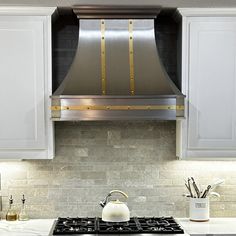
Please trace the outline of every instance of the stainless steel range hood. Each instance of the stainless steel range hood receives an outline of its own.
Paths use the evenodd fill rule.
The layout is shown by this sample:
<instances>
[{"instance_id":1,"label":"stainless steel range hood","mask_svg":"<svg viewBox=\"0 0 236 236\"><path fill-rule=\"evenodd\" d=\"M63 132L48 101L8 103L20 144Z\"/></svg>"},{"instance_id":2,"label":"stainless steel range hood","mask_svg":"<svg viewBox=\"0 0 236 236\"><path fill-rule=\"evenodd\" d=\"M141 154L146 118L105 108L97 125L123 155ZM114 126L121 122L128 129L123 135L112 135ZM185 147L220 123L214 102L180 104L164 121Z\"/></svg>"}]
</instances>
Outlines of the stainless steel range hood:
<instances>
[{"instance_id":1,"label":"stainless steel range hood","mask_svg":"<svg viewBox=\"0 0 236 236\"><path fill-rule=\"evenodd\" d=\"M149 119L172 120L184 116L184 96L177 88L167 74L160 60L157 49L155 35L154 20L160 11L160 8L154 7L103 7L93 6L87 7L77 6L72 9L77 16L79 24L79 35L77 52L71 67L66 77L59 87L52 96L52 120L106 120Z\"/></svg>"}]
</instances>

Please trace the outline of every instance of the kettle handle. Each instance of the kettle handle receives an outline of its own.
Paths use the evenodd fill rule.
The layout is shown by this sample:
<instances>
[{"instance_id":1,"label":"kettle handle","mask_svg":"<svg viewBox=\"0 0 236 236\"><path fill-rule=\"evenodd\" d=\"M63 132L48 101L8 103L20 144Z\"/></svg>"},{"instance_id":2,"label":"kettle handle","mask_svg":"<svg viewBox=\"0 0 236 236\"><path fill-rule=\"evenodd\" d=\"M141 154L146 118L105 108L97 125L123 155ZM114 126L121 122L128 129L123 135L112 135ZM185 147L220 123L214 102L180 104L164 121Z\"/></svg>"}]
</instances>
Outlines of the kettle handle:
<instances>
[{"instance_id":1,"label":"kettle handle","mask_svg":"<svg viewBox=\"0 0 236 236\"><path fill-rule=\"evenodd\" d=\"M125 198L128 198L128 195L122 191L118 190L112 190L112 192L111 190L109 194L110 196L114 193L118 193L122 194Z\"/></svg>"},{"instance_id":2,"label":"kettle handle","mask_svg":"<svg viewBox=\"0 0 236 236\"><path fill-rule=\"evenodd\" d=\"M105 207L105 206L107 203L109 197L114 193L118 193L122 194L125 198L128 198L128 195L125 193L119 190L112 190L112 192L111 190L107 196L106 196L104 200L100 201L100 206Z\"/></svg>"}]
</instances>

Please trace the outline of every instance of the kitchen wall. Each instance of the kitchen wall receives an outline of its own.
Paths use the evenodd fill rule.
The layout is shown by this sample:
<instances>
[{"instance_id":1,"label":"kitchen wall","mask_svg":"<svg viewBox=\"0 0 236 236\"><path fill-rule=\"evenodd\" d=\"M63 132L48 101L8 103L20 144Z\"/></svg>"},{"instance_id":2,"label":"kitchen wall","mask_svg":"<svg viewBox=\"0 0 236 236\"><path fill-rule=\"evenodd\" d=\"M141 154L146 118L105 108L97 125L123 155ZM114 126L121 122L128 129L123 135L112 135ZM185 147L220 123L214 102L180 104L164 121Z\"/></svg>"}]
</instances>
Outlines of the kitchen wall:
<instances>
[{"instance_id":1,"label":"kitchen wall","mask_svg":"<svg viewBox=\"0 0 236 236\"><path fill-rule=\"evenodd\" d=\"M236 162L223 161L177 161L175 154L175 122L149 122L56 122L56 157L52 160L43 160L8 162L0 162L0 172L2 176L2 194L6 196L13 195L18 209L22 193L26 195L29 213L32 218L49 218L61 216L88 216L101 215L101 209L97 203L112 189L120 189L128 193L129 197L128 202L132 215L172 215L176 217L187 217L188 203L181 195L186 192L184 185L184 177L193 176L203 184L207 184L218 177L225 178L226 183L217 190L222 194L221 199L211 199L211 216L236 216ZM214 7L218 6L225 7L236 5L236 1L222 1L218 0L194 1L149 0L144 3L174 7L186 7L190 6L201 7L206 6ZM104 3L109 4L113 2L108 0L78 1L57 1L7 0L0 0L0 4L35 5L54 5L69 6L74 4L97 3ZM173 61L171 66L167 50L169 46L162 45L165 50L160 53L166 68L172 79L176 76L172 69L176 67L174 55L170 55ZM54 59L62 60L64 65L68 61L67 68L71 62L68 58L73 57L73 50L58 50L54 49ZM73 34L74 30L70 28L62 34L62 46L69 45L72 49L77 43L73 41L68 41L67 34ZM175 27L171 30L164 27L158 30L164 32L162 36L170 33L175 34ZM67 70L60 66L58 70L54 69L54 73L64 76ZM3 216L7 210L8 198L3 197ZM135 1L122 1L118 4L131 4ZM142 0L134 2L136 4L143 4ZM165 38L161 38L160 42L166 42ZM165 61L165 55L168 60L168 65ZM55 45L60 47L60 42Z\"/></svg>"},{"instance_id":2,"label":"kitchen wall","mask_svg":"<svg viewBox=\"0 0 236 236\"><path fill-rule=\"evenodd\" d=\"M21 194L25 193L31 218L48 218L60 216L88 216L101 215L101 209L97 203L112 189L121 189L129 194L128 204L133 215L172 215L176 217L187 217L187 200L180 196L185 192L184 183L184 178L194 175L203 185L218 177L226 179L225 184L217 190L223 195L220 200L211 199L211 216L236 216L236 162L223 161L180 161L175 158L175 122L170 121L160 122L149 121L145 122L119 122L56 122L56 157L52 160L42 160L11 162L0 162L0 170L2 177L3 196L13 194L16 204L20 203ZM4 214L7 207L7 198L4 196Z\"/></svg>"}]
</instances>

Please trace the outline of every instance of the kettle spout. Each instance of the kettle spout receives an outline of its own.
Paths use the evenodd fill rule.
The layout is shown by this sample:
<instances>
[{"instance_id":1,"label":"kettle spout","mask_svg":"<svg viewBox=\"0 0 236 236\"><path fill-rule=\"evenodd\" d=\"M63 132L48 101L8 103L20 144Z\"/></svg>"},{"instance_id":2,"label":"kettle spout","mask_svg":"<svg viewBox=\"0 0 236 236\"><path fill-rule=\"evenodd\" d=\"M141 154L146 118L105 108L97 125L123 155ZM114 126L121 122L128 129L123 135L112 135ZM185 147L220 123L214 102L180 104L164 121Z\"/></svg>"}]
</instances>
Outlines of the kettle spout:
<instances>
[{"instance_id":1,"label":"kettle spout","mask_svg":"<svg viewBox=\"0 0 236 236\"><path fill-rule=\"evenodd\" d=\"M111 195L111 193L109 193L101 202L100 200L100 204L99 202L100 206L104 208L107 203L108 199Z\"/></svg>"},{"instance_id":2,"label":"kettle spout","mask_svg":"<svg viewBox=\"0 0 236 236\"><path fill-rule=\"evenodd\" d=\"M106 204L105 200L101 200L103 201L100 201L99 205L103 208L104 208Z\"/></svg>"}]
</instances>

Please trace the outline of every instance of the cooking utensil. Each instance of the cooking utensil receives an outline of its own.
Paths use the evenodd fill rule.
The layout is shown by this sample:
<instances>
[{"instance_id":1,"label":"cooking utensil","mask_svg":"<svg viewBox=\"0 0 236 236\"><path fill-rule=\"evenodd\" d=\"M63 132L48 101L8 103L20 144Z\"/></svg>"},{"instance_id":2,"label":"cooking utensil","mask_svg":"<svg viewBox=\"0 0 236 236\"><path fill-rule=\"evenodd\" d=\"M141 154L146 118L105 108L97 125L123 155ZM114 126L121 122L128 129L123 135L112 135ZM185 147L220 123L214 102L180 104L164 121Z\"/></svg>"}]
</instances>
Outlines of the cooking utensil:
<instances>
[{"instance_id":1,"label":"cooking utensil","mask_svg":"<svg viewBox=\"0 0 236 236\"><path fill-rule=\"evenodd\" d=\"M185 179L185 185L190 195L190 197L194 197L192 195L191 188L190 188L188 183Z\"/></svg>"},{"instance_id":2,"label":"cooking utensil","mask_svg":"<svg viewBox=\"0 0 236 236\"><path fill-rule=\"evenodd\" d=\"M192 182L193 186L198 198L200 198L200 194L201 194L199 189L193 177L191 177Z\"/></svg>"},{"instance_id":3,"label":"cooking utensil","mask_svg":"<svg viewBox=\"0 0 236 236\"><path fill-rule=\"evenodd\" d=\"M208 195L214 196L220 198L220 194L216 192L210 192L210 194Z\"/></svg>"},{"instance_id":4,"label":"cooking utensil","mask_svg":"<svg viewBox=\"0 0 236 236\"><path fill-rule=\"evenodd\" d=\"M203 191L202 192L196 183L194 178L192 177L185 180L185 185L189 193L190 194L183 194L184 197L199 198L205 198L209 195L217 197L220 197L220 194L211 191L215 189L215 188L224 183L224 179L217 179L207 186L207 188ZM195 194L196 192L196 196Z\"/></svg>"},{"instance_id":5,"label":"cooking utensil","mask_svg":"<svg viewBox=\"0 0 236 236\"><path fill-rule=\"evenodd\" d=\"M213 190L217 187L225 182L225 180L223 179L218 179L214 181L211 185L211 190Z\"/></svg>"},{"instance_id":6,"label":"cooking utensil","mask_svg":"<svg viewBox=\"0 0 236 236\"><path fill-rule=\"evenodd\" d=\"M218 186L223 183L224 183L224 180L222 179L217 179L217 180L213 182L213 184L208 185L207 189L206 189L201 197L201 198L205 198L208 194Z\"/></svg>"},{"instance_id":7,"label":"cooking utensil","mask_svg":"<svg viewBox=\"0 0 236 236\"><path fill-rule=\"evenodd\" d=\"M207 188L203 193L201 197L202 198L206 198L206 197L208 194L211 188L211 185L208 185Z\"/></svg>"},{"instance_id":8,"label":"cooking utensil","mask_svg":"<svg viewBox=\"0 0 236 236\"><path fill-rule=\"evenodd\" d=\"M188 178L188 184L189 190L191 197L194 197L191 187L191 180L192 179Z\"/></svg>"}]
</instances>

